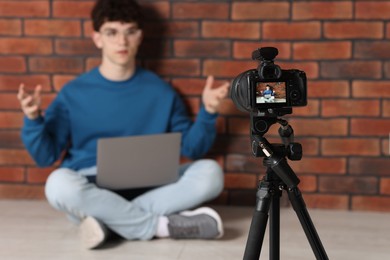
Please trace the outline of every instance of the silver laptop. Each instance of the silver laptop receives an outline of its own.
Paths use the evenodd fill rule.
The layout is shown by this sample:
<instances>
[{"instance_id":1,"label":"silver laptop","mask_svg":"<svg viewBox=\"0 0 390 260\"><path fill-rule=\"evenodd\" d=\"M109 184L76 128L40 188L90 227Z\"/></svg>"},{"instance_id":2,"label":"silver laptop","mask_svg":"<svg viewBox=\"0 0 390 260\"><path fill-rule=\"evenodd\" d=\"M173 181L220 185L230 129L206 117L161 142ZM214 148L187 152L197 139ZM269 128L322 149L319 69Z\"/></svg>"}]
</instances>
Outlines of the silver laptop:
<instances>
[{"instance_id":1,"label":"silver laptop","mask_svg":"<svg viewBox=\"0 0 390 260\"><path fill-rule=\"evenodd\" d=\"M167 133L163 134L125 137L103 138L98 140L97 159L97 183L99 187L115 190L119 190L159 186L175 182L178 178L181 138L181 133Z\"/></svg>"}]
</instances>

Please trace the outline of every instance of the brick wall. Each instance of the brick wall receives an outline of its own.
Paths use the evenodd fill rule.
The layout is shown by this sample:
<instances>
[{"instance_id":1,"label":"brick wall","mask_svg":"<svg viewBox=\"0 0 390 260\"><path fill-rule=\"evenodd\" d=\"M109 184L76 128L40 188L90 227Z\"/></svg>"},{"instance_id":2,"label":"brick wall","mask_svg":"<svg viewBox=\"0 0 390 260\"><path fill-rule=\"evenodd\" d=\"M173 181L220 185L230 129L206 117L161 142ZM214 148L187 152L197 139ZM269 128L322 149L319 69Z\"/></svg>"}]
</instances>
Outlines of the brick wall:
<instances>
[{"instance_id":1,"label":"brick wall","mask_svg":"<svg viewBox=\"0 0 390 260\"><path fill-rule=\"evenodd\" d=\"M201 93L206 75L213 74L220 80L231 80L242 71L254 68L258 65L249 59L253 50L265 46L275 46L280 50L276 63L285 69L297 68L305 71L308 77L308 107L294 108L294 114L287 117L296 132L296 140L303 144L304 154L302 161L288 161L301 180L300 188L308 207L359 210L390 211L390 162L389 157L390 109L390 1L195 1L140 1L148 11L148 21L145 28L146 36L140 55L140 63L160 74L184 96L191 114L195 115L199 109ZM89 14L93 1L0 0L0 198L43 198L43 185L52 168L39 169L35 167L20 141L19 132L22 125L22 114L15 96L20 81L31 87L39 83L44 87L44 108L48 105L64 83L99 63L99 52L90 41L91 25ZM215 158L224 166L226 184L224 193L215 201L222 204L253 205L257 182L265 172L261 158L255 158L251 155L249 141L249 115L238 111L230 100L225 100L217 125L219 134L216 142L208 157ZM267 134L269 141L280 142L274 127Z\"/></svg>"}]
</instances>

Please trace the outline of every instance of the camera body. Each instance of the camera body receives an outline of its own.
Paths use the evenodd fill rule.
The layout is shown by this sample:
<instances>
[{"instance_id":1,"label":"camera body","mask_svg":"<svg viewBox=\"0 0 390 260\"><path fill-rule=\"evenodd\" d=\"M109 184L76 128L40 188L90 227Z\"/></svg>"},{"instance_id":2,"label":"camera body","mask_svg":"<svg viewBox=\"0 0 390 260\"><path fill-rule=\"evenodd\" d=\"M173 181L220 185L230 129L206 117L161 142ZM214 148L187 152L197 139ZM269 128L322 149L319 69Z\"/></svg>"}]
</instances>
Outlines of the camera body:
<instances>
[{"instance_id":1,"label":"camera body","mask_svg":"<svg viewBox=\"0 0 390 260\"><path fill-rule=\"evenodd\" d=\"M279 66L274 64L273 60L278 53L278 49L271 47L266 47L253 51L252 58L262 60L258 68L246 71L237 76L233 81L230 91L230 95L237 108L244 112L257 112L261 111L285 109L297 106L307 106L307 81L305 72L296 69L286 70L282 70Z\"/></svg>"},{"instance_id":2,"label":"camera body","mask_svg":"<svg viewBox=\"0 0 390 260\"><path fill-rule=\"evenodd\" d=\"M282 72L280 77L276 79L272 78L261 78L256 70L250 70L247 74L250 92L251 93L250 98L251 107L256 109L269 108L280 108L298 106L303 106L307 105L306 92L306 77L305 72L293 69L295 70L281 70Z\"/></svg>"}]
</instances>

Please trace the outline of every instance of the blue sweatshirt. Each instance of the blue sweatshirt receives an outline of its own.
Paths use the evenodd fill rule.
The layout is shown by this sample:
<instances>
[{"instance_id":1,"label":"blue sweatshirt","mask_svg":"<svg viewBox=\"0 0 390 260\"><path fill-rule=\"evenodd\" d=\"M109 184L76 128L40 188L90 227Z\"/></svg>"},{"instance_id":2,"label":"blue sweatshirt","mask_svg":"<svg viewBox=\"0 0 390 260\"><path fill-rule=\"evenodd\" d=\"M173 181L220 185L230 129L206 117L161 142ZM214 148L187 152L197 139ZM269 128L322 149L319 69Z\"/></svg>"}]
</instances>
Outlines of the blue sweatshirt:
<instances>
[{"instance_id":1,"label":"blue sweatshirt","mask_svg":"<svg viewBox=\"0 0 390 260\"><path fill-rule=\"evenodd\" d=\"M25 116L22 131L22 139L26 148L37 164L42 167L52 165L66 151L61 166L76 170L96 165L97 138L153 134L169 132L182 132L181 155L194 159L203 156L210 148L216 136L215 122L217 115L209 114L202 106L194 123L188 116L184 104L173 88L153 73L141 68L137 68L135 73L130 79L123 81L110 81L103 77L97 67L65 85L52 103L47 109L44 116L31 121Z\"/></svg>"}]
</instances>

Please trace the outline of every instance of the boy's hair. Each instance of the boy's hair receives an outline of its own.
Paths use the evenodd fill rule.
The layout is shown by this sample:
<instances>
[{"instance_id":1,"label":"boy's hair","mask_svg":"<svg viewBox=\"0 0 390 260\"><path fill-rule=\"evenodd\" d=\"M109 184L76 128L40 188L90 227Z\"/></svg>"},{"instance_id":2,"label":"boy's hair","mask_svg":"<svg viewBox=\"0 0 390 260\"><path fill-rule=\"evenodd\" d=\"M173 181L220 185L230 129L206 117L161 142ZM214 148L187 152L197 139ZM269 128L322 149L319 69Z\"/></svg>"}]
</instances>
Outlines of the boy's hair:
<instances>
[{"instance_id":1,"label":"boy's hair","mask_svg":"<svg viewBox=\"0 0 390 260\"><path fill-rule=\"evenodd\" d=\"M143 24L143 16L140 5L136 1L130 0L97 0L92 10L91 15L92 20L93 24L93 28L95 31L99 31L101 27L105 22L110 21L128 22L133 22L137 23L139 28L142 28Z\"/></svg>"}]
</instances>

